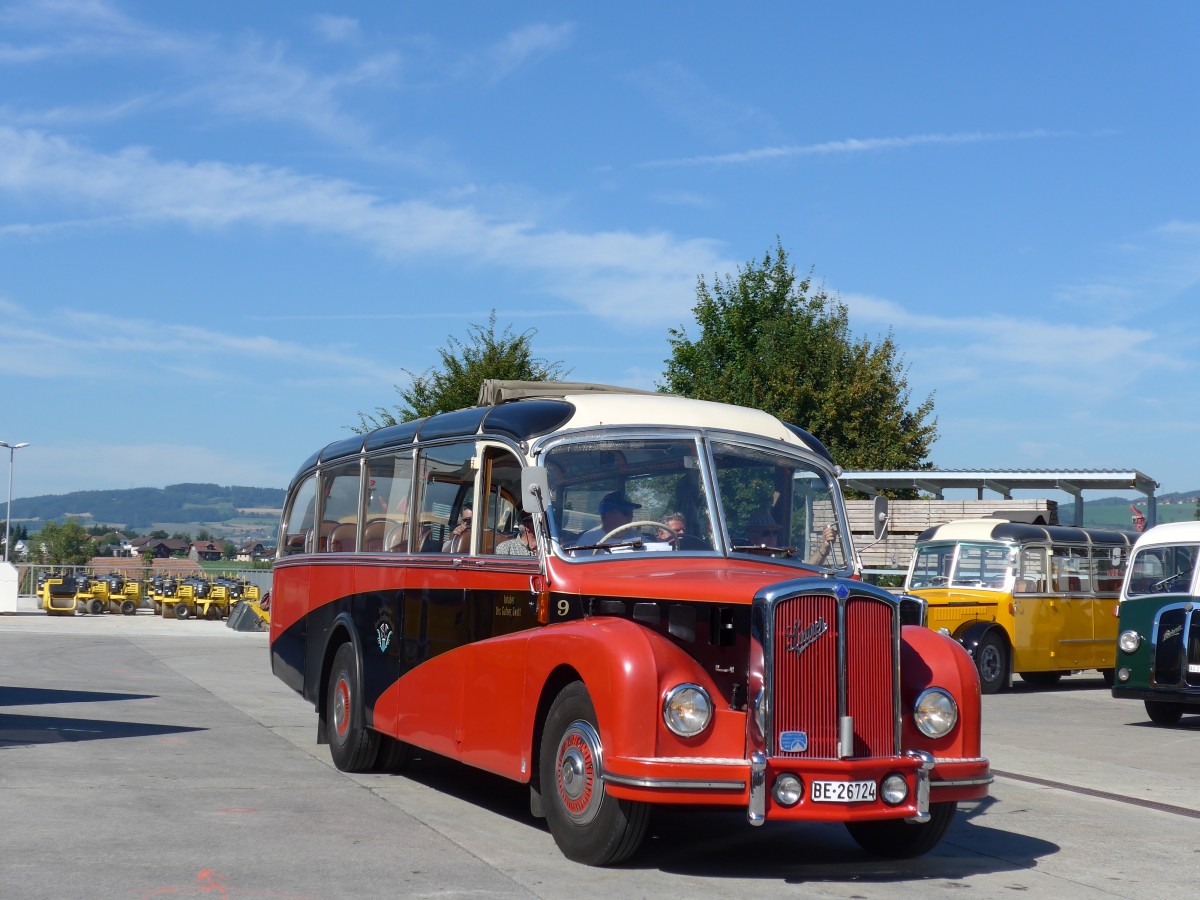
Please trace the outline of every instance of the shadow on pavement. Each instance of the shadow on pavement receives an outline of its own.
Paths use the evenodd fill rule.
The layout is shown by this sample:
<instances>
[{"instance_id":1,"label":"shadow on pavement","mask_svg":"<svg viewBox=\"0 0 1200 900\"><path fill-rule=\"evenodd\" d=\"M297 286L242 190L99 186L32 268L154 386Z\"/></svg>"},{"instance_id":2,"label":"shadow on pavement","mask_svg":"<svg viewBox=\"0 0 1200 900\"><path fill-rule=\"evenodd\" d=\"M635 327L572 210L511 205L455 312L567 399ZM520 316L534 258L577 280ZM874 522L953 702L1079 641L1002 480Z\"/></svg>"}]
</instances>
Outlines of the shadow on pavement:
<instances>
[{"instance_id":1,"label":"shadow on pavement","mask_svg":"<svg viewBox=\"0 0 1200 900\"><path fill-rule=\"evenodd\" d=\"M0 748L41 744L129 738L200 731L204 728L78 718L65 718L37 715L0 714Z\"/></svg>"},{"instance_id":2,"label":"shadow on pavement","mask_svg":"<svg viewBox=\"0 0 1200 900\"><path fill-rule=\"evenodd\" d=\"M121 700L152 699L155 695L76 690L68 690L0 685L0 706L25 706L70 703L104 702Z\"/></svg>"},{"instance_id":3,"label":"shadow on pavement","mask_svg":"<svg viewBox=\"0 0 1200 900\"><path fill-rule=\"evenodd\" d=\"M651 869L702 877L758 878L792 884L819 883L882 883L933 879L954 881L975 875L1035 868L1038 859L1059 852L1057 844L987 826L985 811L994 802L990 799L961 805L953 824L942 842L927 856L906 860L887 860L870 856L855 843L840 823L770 823L757 827L748 824L744 811L661 806L654 809L647 838L640 851L622 869ZM529 815L529 787L420 750L401 776L509 819L546 832L545 822Z\"/></svg>"}]
</instances>

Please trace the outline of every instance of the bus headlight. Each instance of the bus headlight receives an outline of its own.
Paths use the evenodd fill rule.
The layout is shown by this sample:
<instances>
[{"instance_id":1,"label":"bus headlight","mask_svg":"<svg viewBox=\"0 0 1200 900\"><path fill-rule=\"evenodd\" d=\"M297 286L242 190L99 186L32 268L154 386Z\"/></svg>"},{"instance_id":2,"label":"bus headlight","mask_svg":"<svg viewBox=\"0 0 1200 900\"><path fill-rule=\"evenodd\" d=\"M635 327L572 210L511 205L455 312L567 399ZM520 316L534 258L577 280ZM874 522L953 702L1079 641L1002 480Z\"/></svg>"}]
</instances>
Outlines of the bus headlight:
<instances>
[{"instance_id":1,"label":"bus headlight","mask_svg":"<svg viewBox=\"0 0 1200 900\"><path fill-rule=\"evenodd\" d=\"M712 720L712 704L709 696L703 688L694 684L681 684L668 691L663 701L663 718L666 725L673 733L682 737L692 737L702 732Z\"/></svg>"},{"instance_id":2,"label":"bus headlight","mask_svg":"<svg viewBox=\"0 0 1200 900\"><path fill-rule=\"evenodd\" d=\"M803 782L796 776L792 774L784 774L775 780L772 793L777 803L785 807L791 807L797 804L803 797Z\"/></svg>"},{"instance_id":3,"label":"bus headlight","mask_svg":"<svg viewBox=\"0 0 1200 900\"><path fill-rule=\"evenodd\" d=\"M908 786L904 776L897 774L891 774L882 781L880 787L880 797L887 804L893 806L898 805L906 800L908 796Z\"/></svg>"},{"instance_id":4,"label":"bus headlight","mask_svg":"<svg viewBox=\"0 0 1200 900\"><path fill-rule=\"evenodd\" d=\"M914 723L920 732L929 738L941 738L950 732L956 724L958 713L955 701L946 691L940 688L928 688L918 698L913 709Z\"/></svg>"},{"instance_id":5,"label":"bus headlight","mask_svg":"<svg viewBox=\"0 0 1200 900\"><path fill-rule=\"evenodd\" d=\"M1118 638L1118 646L1123 652L1132 653L1136 651L1140 645L1140 636L1136 631L1128 630L1121 633Z\"/></svg>"}]
</instances>

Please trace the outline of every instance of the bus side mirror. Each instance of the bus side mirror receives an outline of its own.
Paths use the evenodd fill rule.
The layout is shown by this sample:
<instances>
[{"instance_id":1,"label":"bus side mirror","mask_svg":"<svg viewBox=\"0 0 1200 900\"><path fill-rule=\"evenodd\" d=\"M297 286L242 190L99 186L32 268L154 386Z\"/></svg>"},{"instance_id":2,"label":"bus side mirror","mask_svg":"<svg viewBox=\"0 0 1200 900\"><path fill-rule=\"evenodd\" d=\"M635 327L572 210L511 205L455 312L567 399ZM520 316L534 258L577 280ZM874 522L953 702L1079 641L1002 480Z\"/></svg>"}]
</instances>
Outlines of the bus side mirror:
<instances>
[{"instance_id":1,"label":"bus side mirror","mask_svg":"<svg viewBox=\"0 0 1200 900\"><path fill-rule=\"evenodd\" d=\"M881 495L874 496L873 513L873 522L874 536L876 541L883 539L888 534L889 524L889 510L888 497Z\"/></svg>"},{"instance_id":2,"label":"bus side mirror","mask_svg":"<svg viewBox=\"0 0 1200 900\"><path fill-rule=\"evenodd\" d=\"M521 480L522 494L522 506L524 511L536 514L544 514L546 510L546 499L549 495L548 482L548 473L545 468L535 467L522 468Z\"/></svg>"}]
</instances>

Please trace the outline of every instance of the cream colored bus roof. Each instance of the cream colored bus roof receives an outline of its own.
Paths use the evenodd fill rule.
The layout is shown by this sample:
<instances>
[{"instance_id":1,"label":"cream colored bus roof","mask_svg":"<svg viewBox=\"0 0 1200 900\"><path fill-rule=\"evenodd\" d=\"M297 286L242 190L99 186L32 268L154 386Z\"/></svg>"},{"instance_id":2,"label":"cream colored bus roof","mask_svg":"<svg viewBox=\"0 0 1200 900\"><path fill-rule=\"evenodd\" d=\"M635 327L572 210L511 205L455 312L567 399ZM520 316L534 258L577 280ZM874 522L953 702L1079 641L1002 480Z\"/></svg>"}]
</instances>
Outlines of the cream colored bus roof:
<instances>
[{"instance_id":1,"label":"cream colored bus roof","mask_svg":"<svg viewBox=\"0 0 1200 900\"><path fill-rule=\"evenodd\" d=\"M562 398L575 405L575 413L562 429L643 425L677 426L695 428L721 429L758 435L810 449L799 437L774 416L759 410L712 402L682 398L669 395L597 393L564 394Z\"/></svg>"},{"instance_id":2,"label":"cream colored bus roof","mask_svg":"<svg viewBox=\"0 0 1200 900\"><path fill-rule=\"evenodd\" d=\"M966 519L954 521L938 526L930 540L992 540L992 532L995 527L1002 524L1008 524L1005 520L994 518Z\"/></svg>"},{"instance_id":3,"label":"cream colored bus roof","mask_svg":"<svg viewBox=\"0 0 1200 900\"><path fill-rule=\"evenodd\" d=\"M1137 539L1135 547L1139 548L1152 545L1164 545L1192 543L1200 543L1200 521L1182 521L1158 525L1146 531Z\"/></svg>"}]
</instances>

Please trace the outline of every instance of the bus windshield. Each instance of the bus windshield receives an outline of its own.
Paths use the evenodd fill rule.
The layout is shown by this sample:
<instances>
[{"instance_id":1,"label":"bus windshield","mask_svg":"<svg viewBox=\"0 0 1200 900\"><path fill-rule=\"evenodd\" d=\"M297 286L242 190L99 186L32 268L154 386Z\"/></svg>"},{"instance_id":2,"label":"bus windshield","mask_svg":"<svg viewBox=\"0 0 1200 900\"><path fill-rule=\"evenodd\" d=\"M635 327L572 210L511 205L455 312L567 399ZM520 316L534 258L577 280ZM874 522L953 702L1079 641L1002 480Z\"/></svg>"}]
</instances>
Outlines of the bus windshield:
<instances>
[{"instance_id":1,"label":"bus windshield","mask_svg":"<svg viewBox=\"0 0 1200 900\"><path fill-rule=\"evenodd\" d=\"M675 550L718 553L723 546L732 551L836 568L847 567L850 555L840 538L842 516L837 487L832 475L813 463L773 449L727 440L712 440L710 452L716 471L709 477L701 443L691 437L658 437L565 443L548 450L545 460L553 502L550 523L555 543L571 558Z\"/></svg>"},{"instance_id":2,"label":"bus windshield","mask_svg":"<svg viewBox=\"0 0 1200 900\"><path fill-rule=\"evenodd\" d=\"M1188 544L1149 546L1138 550L1131 563L1127 596L1131 597L1162 593L1188 593L1191 585L1193 571L1200 544Z\"/></svg>"},{"instance_id":3,"label":"bus windshield","mask_svg":"<svg viewBox=\"0 0 1200 900\"><path fill-rule=\"evenodd\" d=\"M949 542L933 542L917 546L907 588L954 587L1003 591L1010 584L1017 549L1007 543L954 541Z\"/></svg>"}]
</instances>

